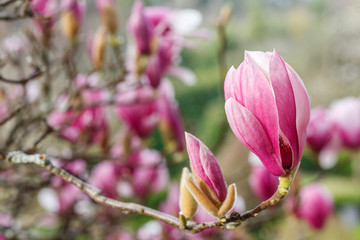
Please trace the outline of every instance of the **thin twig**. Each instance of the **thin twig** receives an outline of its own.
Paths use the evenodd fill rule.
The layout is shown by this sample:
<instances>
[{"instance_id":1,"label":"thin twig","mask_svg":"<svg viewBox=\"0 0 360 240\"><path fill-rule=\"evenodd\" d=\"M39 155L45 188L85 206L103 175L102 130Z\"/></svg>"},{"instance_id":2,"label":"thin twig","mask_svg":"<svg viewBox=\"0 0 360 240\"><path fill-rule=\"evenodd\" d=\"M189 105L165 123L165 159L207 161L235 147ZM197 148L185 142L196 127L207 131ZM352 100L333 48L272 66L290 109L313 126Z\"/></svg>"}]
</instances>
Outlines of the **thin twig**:
<instances>
[{"instance_id":1,"label":"thin twig","mask_svg":"<svg viewBox=\"0 0 360 240\"><path fill-rule=\"evenodd\" d=\"M14 117L21 111L24 106L22 105L18 107L6 116L1 120L0 125L1 126Z\"/></svg>"},{"instance_id":2,"label":"thin twig","mask_svg":"<svg viewBox=\"0 0 360 240\"><path fill-rule=\"evenodd\" d=\"M240 223L250 218L255 217L263 210L270 206L277 204L285 195L284 193L280 193L279 190L269 199L263 202L253 209L242 214L235 212L232 213L229 218L224 219L221 221L217 221L201 223L200 224L192 221L187 222L185 227L181 224L179 219L171 215L135 203L118 201L104 196L99 189L91 185L72 175L63 169L53 165L48 157L44 154L37 154L29 155L20 151L16 151L7 153L3 151L0 151L2 158L14 164L34 164L41 167L58 176L77 187L85 193L97 203L115 208L121 210L124 214L137 213L153 217L170 225L191 233L197 233L210 228L214 228L225 229L240 225Z\"/></svg>"},{"instance_id":3,"label":"thin twig","mask_svg":"<svg viewBox=\"0 0 360 240\"><path fill-rule=\"evenodd\" d=\"M0 73L0 81L1 81L12 84L24 84L31 80L32 80L42 75L43 73L40 69L39 67L35 67L34 71L28 76L24 78L16 79L10 79L3 77Z\"/></svg>"}]
</instances>

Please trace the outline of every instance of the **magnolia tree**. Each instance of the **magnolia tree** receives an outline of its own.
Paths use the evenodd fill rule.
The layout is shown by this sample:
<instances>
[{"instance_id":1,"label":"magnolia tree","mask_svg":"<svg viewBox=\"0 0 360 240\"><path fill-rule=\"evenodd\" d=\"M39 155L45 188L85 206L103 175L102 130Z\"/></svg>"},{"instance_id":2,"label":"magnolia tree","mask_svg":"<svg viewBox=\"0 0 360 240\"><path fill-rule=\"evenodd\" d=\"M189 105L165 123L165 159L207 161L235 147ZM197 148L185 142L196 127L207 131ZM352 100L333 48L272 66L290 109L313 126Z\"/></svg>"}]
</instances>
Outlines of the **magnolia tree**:
<instances>
[{"instance_id":1,"label":"magnolia tree","mask_svg":"<svg viewBox=\"0 0 360 240\"><path fill-rule=\"evenodd\" d=\"M134 1L129 19L125 21L118 13L118 2L111 0L95 0L101 25L92 27L92 32L84 32L83 25L89 19L86 12L88 2L84 0L49 0L17 1L10 0L0 2L1 20L10 21L25 19L27 26L1 41L1 84L0 107L1 143L1 187L0 239L226 239L243 239L243 235L236 231L227 231L254 217L270 206L277 205L288 194L294 180L295 189L286 200L287 209L316 229L322 228L333 209L333 200L327 189L316 182L300 188L297 175L307 138L311 148L319 154L319 165L331 167L341 146L359 147L359 130L348 132L346 113L328 118L333 110L314 109L310 119L309 98L304 84L293 68L275 50L271 52L246 51L244 60L238 68L231 67L223 78L227 121L234 135L252 152L249 157L252 168L249 180L251 189L262 202L254 208L245 210L242 197L238 195L236 184L226 184L221 168L211 150L199 139L185 130L170 76L181 80L191 88L197 78L192 71L181 66L180 56L183 49L193 45L191 37L205 38L204 31L198 29L202 15L194 10L177 10L159 6L145 6L141 0ZM226 37L224 29L232 12L228 6L222 10L217 23L220 39L219 60L223 59ZM170 175L168 165L182 152L187 150L191 170L185 167L180 174ZM338 105L348 104L340 110L349 112L359 108L359 100L350 98L333 104L330 108L337 112ZM168 193L157 200L156 208L150 208L149 200L159 192ZM161 135L161 148L154 148L154 135ZM126 31L121 30L119 22L126 22ZM336 124L336 134L331 129Z\"/></svg>"}]
</instances>

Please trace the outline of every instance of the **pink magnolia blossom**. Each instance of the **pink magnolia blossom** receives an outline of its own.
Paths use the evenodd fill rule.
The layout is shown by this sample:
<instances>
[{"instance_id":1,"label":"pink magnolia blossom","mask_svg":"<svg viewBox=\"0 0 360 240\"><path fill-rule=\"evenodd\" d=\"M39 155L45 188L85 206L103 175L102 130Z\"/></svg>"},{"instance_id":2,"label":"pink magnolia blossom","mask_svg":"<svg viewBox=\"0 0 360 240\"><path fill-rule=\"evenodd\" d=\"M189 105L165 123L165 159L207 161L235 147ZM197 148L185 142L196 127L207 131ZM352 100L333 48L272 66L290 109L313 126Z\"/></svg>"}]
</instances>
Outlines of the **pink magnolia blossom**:
<instances>
[{"instance_id":1,"label":"pink magnolia blossom","mask_svg":"<svg viewBox=\"0 0 360 240\"><path fill-rule=\"evenodd\" d=\"M90 178L90 183L97 187L101 190L103 194L110 198L116 199L118 197L117 190L117 177L114 165L114 163L110 161L102 161L96 165L93 169Z\"/></svg>"},{"instance_id":2,"label":"pink magnolia blossom","mask_svg":"<svg viewBox=\"0 0 360 240\"><path fill-rule=\"evenodd\" d=\"M329 114L335 123L335 130L337 130L343 146L348 148L355 149L360 148L360 99L353 97L349 97L342 99L338 100L332 103L329 108Z\"/></svg>"},{"instance_id":3,"label":"pink magnolia blossom","mask_svg":"<svg viewBox=\"0 0 360 240\"><path fill-rule=\"evenodd\" d=\"M318 183L313 183L306 186L301 189L299 193L299 200L298 204L295 209L297 216L305 220L315 229L319 229L323 228L324 224L325 224L327 219L331 216L334 207L333 198L329 192L325 187Z\"/></svg>"},{"instance_id":4,"label":"pink magnolia blossom","mask_svg":"<svg viewBox=\"0 0 360 240\"><path fill-rule=\"evenodd\" d=\"M310 148L318 154L318 162L319 166L325 169L328 169L332 167L336 164L338 158L338 154L342 147L341 138L340 140L339 132L337 129L336 122L330 115L330 111L321 107L319 107L312 109L309 124L307 131L307 142Z\"/></svg>"},{"instance_id":5,"label":"pink magnolia blossom","mask_svg":"<svg viewBox=\"0 0 360 240\"><path fill-rule=\"evenodd\" d=\"M66 185L60 188L58 194L59 208L59 212L62 213L67 213L72 211L77 201L84 197L84 196L81 190L75 186L71 184L66 184Z\"/></svg>"},{"instance_id":6,"label":"pink magnolia blossom","mask_svg":"<svg viewBox=\"0 0 360 240\"><path fill-rule=\"evenodd\" d=\"M149 54L151 51L151 42L154 34L152 28L149 21L145 18L144 8L143 4L141 0L136 0L134 3L131 15L129 19L128 26L128 28L130 32L134 37L135 42L137 47L137 51L141 54Z\"/></svg>"},{"instance_id":7,"label":"pink magnolia blossom","mask_svg":"<svg viewBox=\"0 0 360 240\"><path fill-rule=\"evenodd\" d=\"M278 186L278 178L271 174L267 168L266 169L263 165L260 165L256 166L252 166L251 172L249 177L249 181L250 187L254 194L262 201L269 199L276 191Z\"/></svg>"},{"instance_id":8,"label":"pink magnolia blossom","mask_svg":"<svg viewBox=\"0 0 360 240\"><path fill-rule=\"evenodd\" d=\"M160 38L158 43L157 50L150 56L147 67L145 73L148 79L151 86L155 88L159 86L161 81L163 77L168 71L172 65L173 65L180 55L181 47L177 42L176 38L173 36L166 36L161 38Z\"/></svg>"},{"instance_id":9,"label":"pink magnolia blossom","mask_svg":"<svg viewBox=\"0 0 360 240\"><path fill-rule=\"evenodd\" d=\"M91 81L97 81L97 76L86 76L82 74L79 74L74 81L75 88L81 88L80 94L81 100L84 106L79 112L71 109L66 109L69 102L69 96L65 94L60 97L57 102L56 109L49 114L47 119L49 126L59 131L60 136L69 141L73 142L78 140L84 135L92 144L105 144L108 128L106 116L106 109L102 106L92 106L90 105L106 102L109 96L106 90L86 88L86 86L91 84Z\"/></svg>"},{"instance_id":10,"label":"pink magnolia blossom","mask_svg":"<svg viewBox=\"0 0 360 240\"><path fill-rule=\"evenodd\" d=\"M310 120L307 131L307 141L309 145L314 151L319 152L325 147L329 144L334 134L334 123L330 117L327 110L322 107L318 107L311 110Z\"/></svg>"},{"instance_id":11,"label":"pink magnolia blossom","mask_svg":"<svg viewBox=\"0 0 360 240\"><path fill-rule=\"evenodd\" d=\"M195 137L189 133L185 133L186 139L187 150L189 155L192 171L196 180L197 176L208 185L220 202L224 201L227 195L227 189L225 181L222 172L218 163L215 157L205 144Z\"/></svg>"},{"instance_id":12,"label":"pink magnolia blossom","mask_svg":"<svg viewBox=\"0 0 360 240\"><path fill-rule=\"evenodd\" d=\"M154 91L151 87L147 86L142 86L142 87L118 93L116 97L116 101L118 105L116 109L118 115L127 125L135 134L142 138L149 136L156 125L158 120L156 110L156 100L154 97Z\"/></svg>"},{"instance_id":13,"label":"pink magnolia blossom","mask_svg":"<svg viewBox=\"0 0 360 240\"><path fill-rule=\"evenodd\" d=\"M140 197L143 198L152 192L157 192L165 188L169 179L169 175L165 160L158 151L149 149L143 149L139 151L132 154L129 158L129 165L131 169L131 176L135 194Z\"/></svg>"},{"instance_id":14,"label":"pink magnolia blossom","mask_svg":"<svg viewBox=\"0 0 360 240\"><path fill-rule=\"evenodd\" d=\"M193 84L196 80L195 75L189 70L178 66L180 59L180 55L181 51L185 45L185 37L187 32L191 31L198 26L198 19L202 19L200 12L200 17L196 18L195 24L184 24L186 27L179 27L182 23L186 23L186 14L180 14L181 11L176 11L166 7L144 7L141 1L136 1L133 8L133 11L128 24L130 32L134 35L138 54L132 54L132 60L127 64L129 69L137 71L142 70L141 63L137 62L139 55L149 55L145 70L145 75L150 84L153 88L157 88L165 75L172 75L182 80L187 84ZM184 16L181 18L177 19L176 16ZM195 10L186 12L195 12ZM195 14L190 14L191 16Z\"/></svg>"},{"instance_id":15,"label":"pink magnolia blossom","mask_svg":"<svg viewBox=\"0 0 360 240\"><path fill-rule=\"evenodd\" d=\"M306 139L306 131L310 114L310 108L308 95L302 81L290 65L284 62L275 49L272 53L268 52L245 52L245 59L236 70L234 67L229 70L226 77L224 86L225 96L225 109L228 121L232 130L239 140L248 148L258 156L266 168L273 174L277 176L284 176L299 165Z\"/></svg>"},{"instance_id":16,"label":"pink magnolia blossom","mask_svg":"<svg viewBox=\"0 0 360 240\"><path fill-rule=\"evenodd\" d=\"M56 15L58 11L58 0L33 0L30 5L33 11L37 14L39 14L47 18L46 20L42 21L38 19L34 20L36 28L38 29L41 34L47 30L51 30L51 29L54 25Z\"/></svg>"}]
</instances>

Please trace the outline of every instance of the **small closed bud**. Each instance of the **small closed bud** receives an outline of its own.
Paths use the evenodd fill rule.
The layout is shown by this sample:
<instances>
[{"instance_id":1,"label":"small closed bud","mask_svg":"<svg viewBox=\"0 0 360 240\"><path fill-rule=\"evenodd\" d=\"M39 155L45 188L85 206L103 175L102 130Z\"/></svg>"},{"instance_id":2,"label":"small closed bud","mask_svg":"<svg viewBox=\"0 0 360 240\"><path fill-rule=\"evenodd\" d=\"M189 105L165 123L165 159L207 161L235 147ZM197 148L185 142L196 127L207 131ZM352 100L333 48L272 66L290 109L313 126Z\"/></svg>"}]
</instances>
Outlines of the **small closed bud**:
<instances>
[{"instance_id":1,"label":"small closed bud","mask_svg":"<svg viewBox=\"0 0 360 240\"><path fill-rule=\"evenodd\" d=\"M106 43L106 31L104 28L100 27L96 32L93 38L90 40L89 45L88 51L92 62L96 70L101 69L104 59L105 55Z\"/></svg>"},{"instance_id":2,"label":"small closed bud","mask_svg":"<svg viewBox=\"0 0 360 240\"><path fill-rule=\"evenodd\" d=\"M192 194L197 201L202 207L204 209L210 214L214 216L217 216L218 209L210 200L196 185L192 179L193 178L187 178L186 181L186 185L188 189Z\"/></svg>"},{"instance_id":3,"label":"small closed bud","mask_svg":"<svg viewBox=\"0 0 360 240\"><path fill-rule=\"evenodd\" d=\"M227 4L223 5L220 11L219 21L219 25L222 26L226 26L228 23L232 15L233 8L232 7L230 4Z\"/></svg>"},{"instance_id":4,"label":"small closed bud","mask_svg":"<svg viewBox=\"0 0 360 240\"><path fill-rule=\"evenodd\" d=\"M64 34L67 37L74 43L76 39L81 24L84 16L86 4L86 1L82 0L63 0L61 3L62 12L61 17L61 27Z\"/></svg>"},{"instance_id":5,"label":"small closed bud","mask_svg":"<svg viewBox=\"0 0 360 240\"><path fill-rule=\"evenodd\" d=\"M112 35L116 33L118 25L117 20L117 19L116 4L115 0L96 0L96 4L98 12L101 18L102 23L108 33L112 34Z\"/></svg>"},{"instance_id":6,"label":"small closed bud","mask_svg":"<svg viewBox=\"0 0 360 240\"><path fill-rule=\"evenodd\" d=\"M61 14L61 27L64 34L64 35L70 39L75 39L76 36L79 28L78 24L74 15L71 11L66 11Z\"/></svg>"},{"instance_id":7,"label":"small closed bud","mask_svg":"<svg viewBox=\"0 0 360 240\"><path fill-rule=\"evenodd\" d=\"M180 188L180 210L184 216L188 219L192 218L195 214L197 210L197 203L192 195L187 188L185 183L187 178L191 178L191 175L188 169L189 168L183 168L181 179Z\"/></svg>"},{"instance_id":8,"label":"small closed bud","mask_svg":"<svg viewBox=\"0 0 360 240\"><path fill-rule=\"evenodd\" d=\"M114 8L114 6L110 5L105 5L101 12L101 18L102 22L106 29L110 34L115 34L117 30L118 26L117 18L118 20L117 14Z\"/></svg>"},{"instance_id":9,"label":"small closed bud","mask_svg":"<svg viewBox=\"0 0 360 240\"><path fill-rule=\"evenodd\" d=\"M223 217L233 208L236 201L237 193L236 189L236 185L235 184L231 184L228 188L228 193L226 198L219 210L218 213L218 217L221 218Z\"/></svg>"}]
</instances>

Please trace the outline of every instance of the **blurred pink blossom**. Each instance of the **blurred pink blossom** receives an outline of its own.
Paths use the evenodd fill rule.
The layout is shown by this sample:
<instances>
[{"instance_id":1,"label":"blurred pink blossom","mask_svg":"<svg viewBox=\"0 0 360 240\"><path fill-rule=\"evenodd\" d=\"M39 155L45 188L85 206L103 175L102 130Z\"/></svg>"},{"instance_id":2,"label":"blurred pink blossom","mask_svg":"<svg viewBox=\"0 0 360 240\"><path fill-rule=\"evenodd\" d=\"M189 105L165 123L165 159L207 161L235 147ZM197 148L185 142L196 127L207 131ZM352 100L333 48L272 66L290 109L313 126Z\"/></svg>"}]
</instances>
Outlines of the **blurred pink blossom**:
<instances>
[{"instance_id":1,"label":"blurred pink blossom","mask_svg":"<svg viewBox=\"0 0 360 240\"><path fill-rule=\"evenodd\" d=\"M329 191L322 185L318 183L313 183L301 188L299 195L299 201L297 206L295 207L296 215L301 218L305 220L309 223L311 227L315 229L319 229L323 228L327 220L331 215L333 211L334 205L333 198Z\"/></svg>"},{"instance_id":2,"label":"blurred pink blossom","mask_svg":"<svg viewBox=\"0 0 360 240\"><path fill-rule=\"evenodd\" d=\"M330 117L335 123L335 128L338 132L343 146L348 148L355 149L360 148L360 99L353 97L347 97L336 101L331 104L329 108L329 113Z\"/></svg>"},{"instance_id":3,"label":"blurred pink blossom","mask_svg":"<svg viewBox=\"0 0 360 240\"><path fill-rule=\"evenodd\" d=\"M307 142L314 151L319 152L325 147L329 144L334 134L334 123L330 117L326 109L322 107L318 107L311 110L310 120L307 131Z\"/></svg>"},{"instance_id":4,"label":"blurred pink blossom","mask_svg":"<svg viewBox=\"0 0 360 240\"><path fill-rule=\"evenodd\" d=\"M151 24L145 16L143 2L140 0L136 0L134 3L130 18L129 19L128 24L128 28L130 32L133 36L136 44L138 53L141 54L149 54L151 51L151 44L153 36L153 32Z\"/></svg>"},{"instance_id":5,"label":"blurred pink blossom","mask_svg":"<svg viewBox=\"0 0 360 240\"><path fill-rule=\"evenodd\" d=\"M92 170L92 172L90 177L89 182L100 189L104 195L110 198L116 199L118 197L117 188L117 177L113 162L109 161L100 161Z\"/></svg>"},{"instance_id":6,"label":"blurred pink blossom","mask_svg":"<svg viewBox=\"0 0 360 240\"><path fill-rule=\"evenodd\" d=\"M40 33L42 33L49 30L54 26L55 18L59 8L58 7L58 0L33 0L30 5L33 11L37 14L44 16L46 19L35 18L34 23Z\"/></svg>"},{"instance_id":7,"label":"blurred pink blossom","mask_svg":"<svg viewBox=\"0 0 360 240\"><path fill-rule=\"evenodd\" d=\"M256 196L257 197L262 201L269 199L276 191L278 187L278 178L270 173L268 169L263 166L259 159L260 164L252 165L252 166L249 178L249 184L252 191ZM252 156L258 158L256 157L258 156L254 155Z\"/></svg>"},{"instance_id":8,"label":"blurred pink blossom","mask_svg":"<svg viewBox=\"0 0 360 240\"><path fill-rule=\"evenodd\" d=\"M156 111L156 103L155 94L154 90L150 87L145 85L138 88L127 90L129 91L117 93L116 100L118 104L116 108L119 118L124 121L129 128L138 136L142 138L149 136L156 125L158 121L158 117Z\"/></svg>"},{"instance_id":9,"label":"blurred pink blossom","mask_svg":"<svg viewBox=\"0 0 360 240\"><path fill-rule=\"evenodd\" d=\"M56 109L49 114L47 119L49 126L57 130L62 137L69 141L73 142L79 140L80 137L85 136L88 141L94 144L99 144L103 145L105 143L108 129L108 126L106 116L106 105L102 106L101 104L106 102L109 96L107 91L97 89L85 88L90 84L90 80L98 77L92 76L87 77L80 73L75 80L75 87L81 89L80 94L83 105L86 105L79 111L71 110L67 110L69 102L69 97L67 94L60 96L57 102ZM91 106L95 104L99 104L99 106Z\"/></svg>"},{"instance_id":10,"label":"blurred pink blossom","mask_svg":"<svg viewBox=\"0 0 360 240\"><path fill-rule=\"evenodd\" d=\"M135 194L143 199L148 194L153 192L157 192L164 189L168 182L169 176L168 170L165 161L159 152L155 150L147 149L143 149L139 151L132 154L129 158L129 165L131 169L131 176Z\"/></svg>"}]
</instances>

